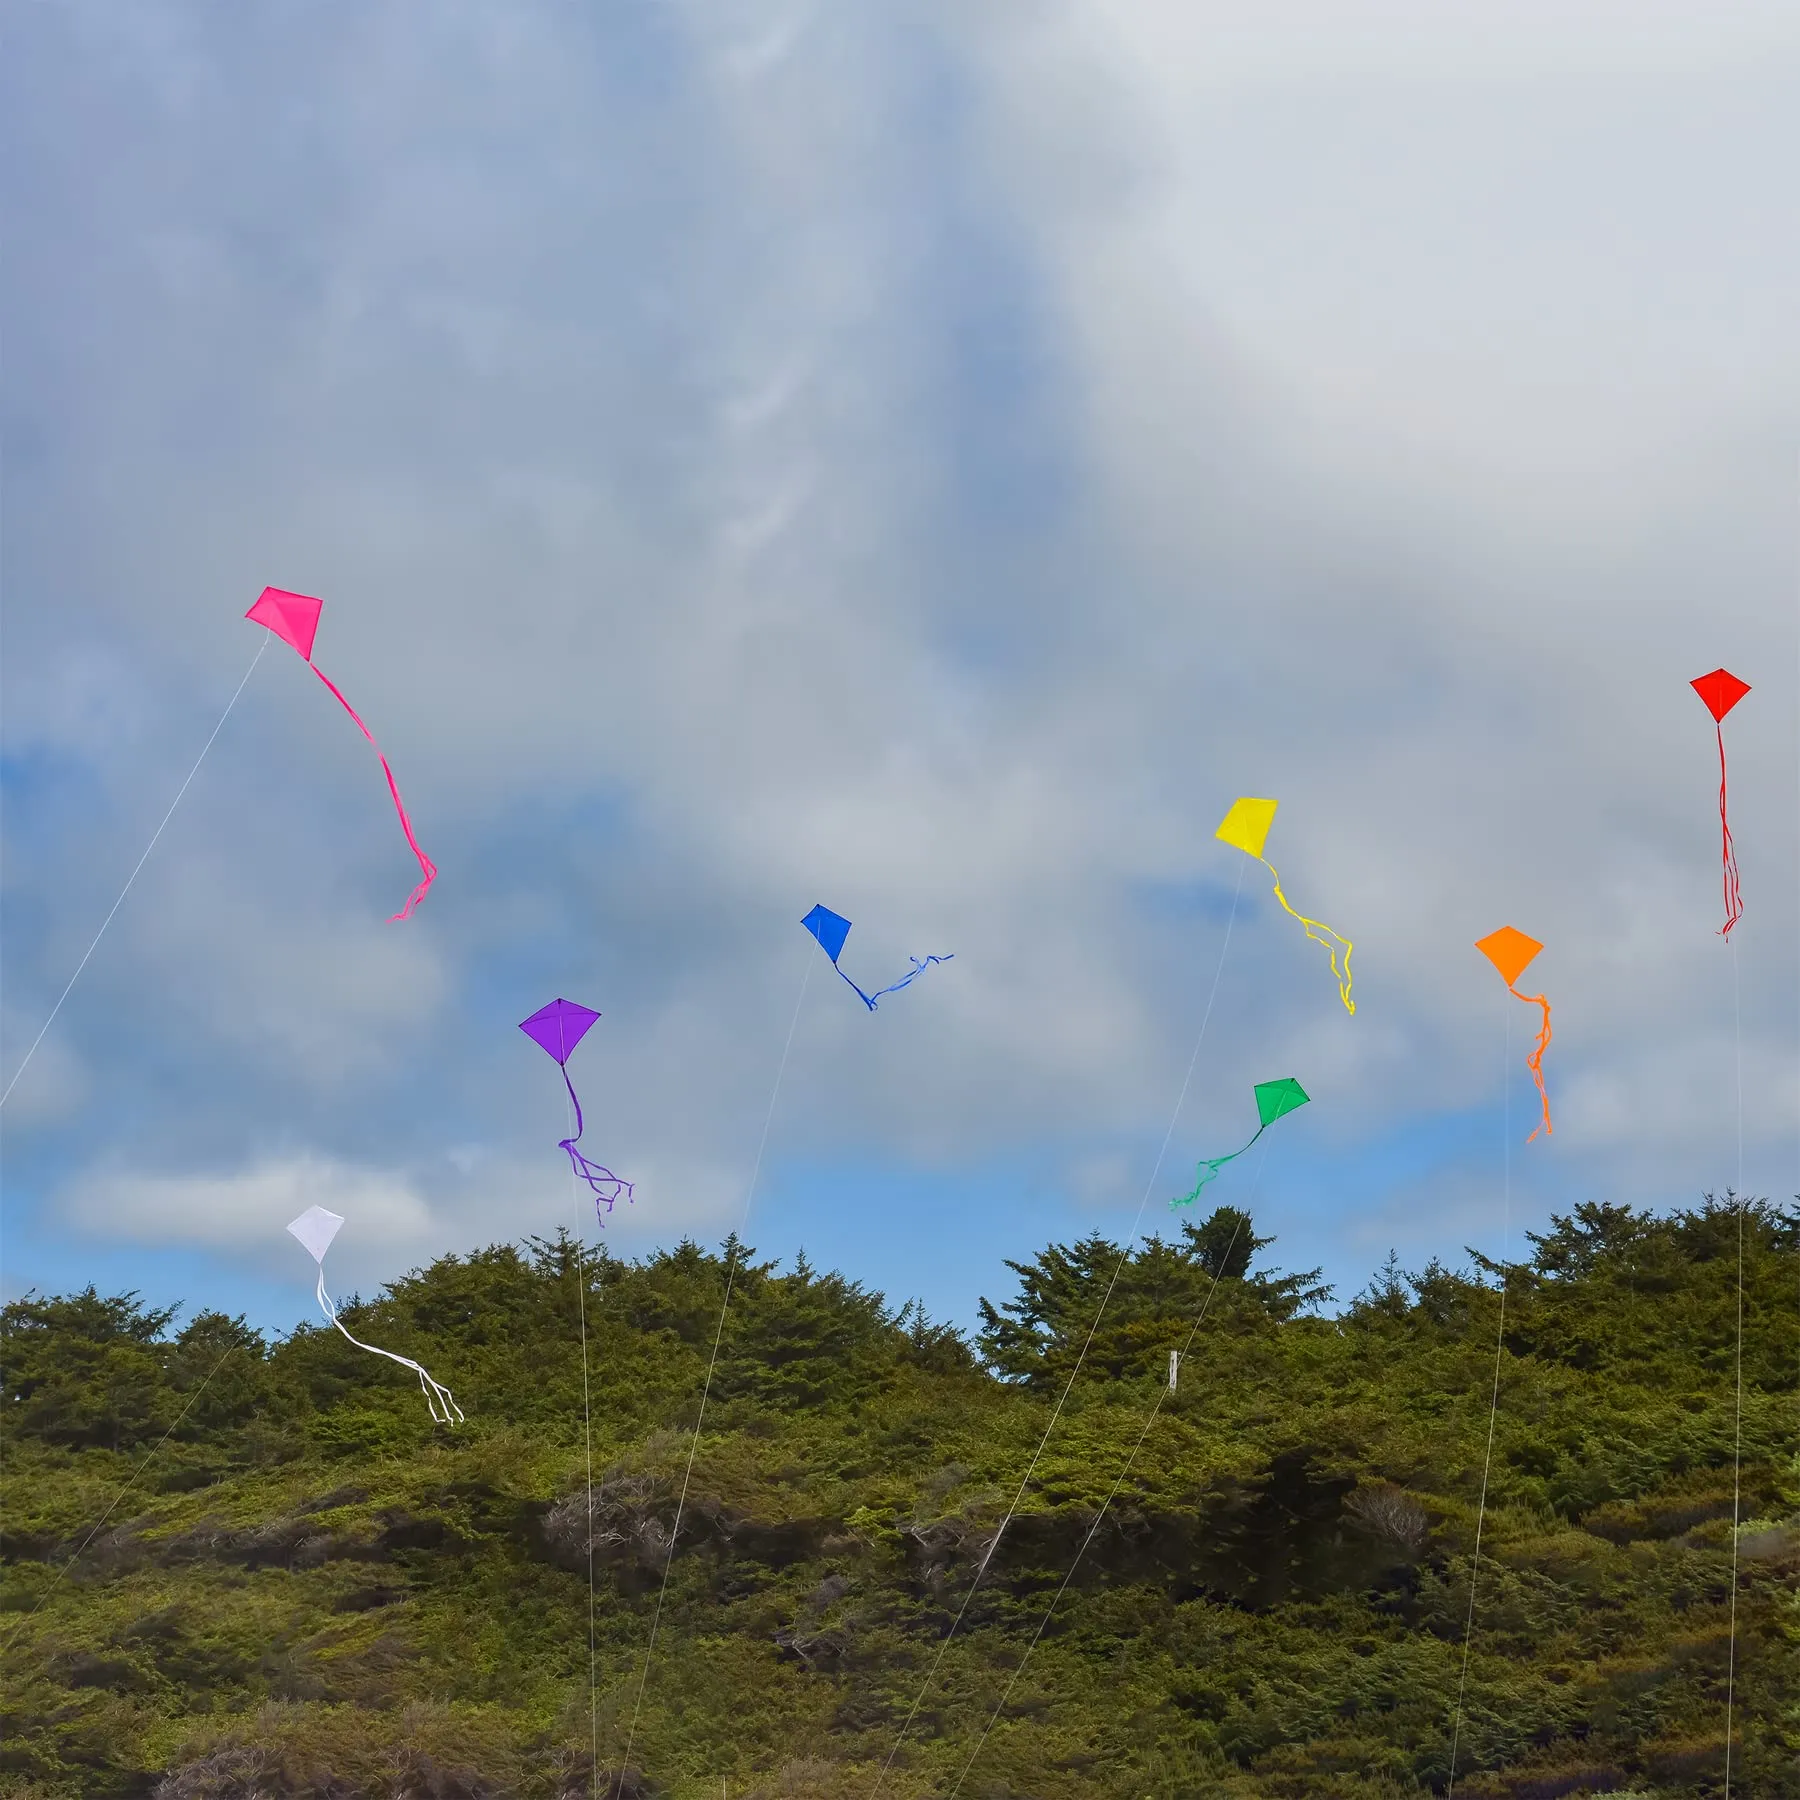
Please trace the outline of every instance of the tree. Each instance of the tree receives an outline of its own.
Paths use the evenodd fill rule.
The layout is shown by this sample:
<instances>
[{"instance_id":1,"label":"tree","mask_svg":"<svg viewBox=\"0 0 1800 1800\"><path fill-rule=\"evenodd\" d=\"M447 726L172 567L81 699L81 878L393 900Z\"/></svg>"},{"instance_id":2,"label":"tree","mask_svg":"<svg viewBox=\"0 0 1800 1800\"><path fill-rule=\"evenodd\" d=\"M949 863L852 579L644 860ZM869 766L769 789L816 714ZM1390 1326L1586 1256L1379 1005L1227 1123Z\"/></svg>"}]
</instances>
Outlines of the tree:
<instances>
[{"instance_id":1,"label":"tree","mask_svg":"<svg viewBox=\"0 0 1800 1800\"><path fill-rule=\"evenodd\" d=\"M1273 1237L1256 1237L1251 1216L1242 1210L1221 1205L1200 1226L1184 1225L1183 1232L1193 1246L1196 1262L1215 1280L1240 1280L1246 1275L1256 1252L1273 1242Z\"/></svg>"},{"instance_id":2,"label":"tree","mask_svg":"<svg viewBox=\"0 0 1800 1800\"><path fill-rule=\"evenodd\" d=\"M0 1309L0 1389L8 1427L68 1446L129 1447L160 1430L172 1416L159 1340L178 1309L143 1306L136 1293L101 1298L92 1284L78 1295L48 1298L26 1296Z\"/></svg>"},{"instance_id":3,"label":"tree","mask_svg":"<svg viewBox=\"0 0 1800 1800\"><path fill-rule=\"evenodd\" d=\"M1078 1362L1098 1375L1136 1377L1166 1369L1167 1351L1180 1345L1204 1308L1223 1324L1227 1317L1266 1327L1330 1296L1316 1269L1293 1275L1248 1273L1255 1254L1275 1240L1257 1236L1249 1214L1222 1206L1200 1225L1184 1225L1177 1243L1153 1237L1134 1250L1095 1234L1072 1245L1050 1245L1032 1263L1007 1263L1020 1280L1017 1296L997 1307L982 1297L978 1346L988 1366L1004 1378L1038 1385L1064 1377Z\"/></svg>"}]
</instances>

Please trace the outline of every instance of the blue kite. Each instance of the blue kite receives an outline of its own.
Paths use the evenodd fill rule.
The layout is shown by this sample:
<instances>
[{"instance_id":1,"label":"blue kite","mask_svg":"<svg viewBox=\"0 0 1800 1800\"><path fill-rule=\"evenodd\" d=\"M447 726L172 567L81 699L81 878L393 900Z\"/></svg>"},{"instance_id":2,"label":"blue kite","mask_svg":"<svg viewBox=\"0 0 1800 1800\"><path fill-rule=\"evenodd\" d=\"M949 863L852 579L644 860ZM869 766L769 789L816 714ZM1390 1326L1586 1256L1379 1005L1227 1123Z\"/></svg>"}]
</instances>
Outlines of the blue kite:
<instances>
[{"instance_id":1,"label":"blue kite","mask_svg":"<svg viewBox=\"0 0 1800 1800\"><path fill-rule=\"evenodd\" d=\"M929 966L953 960L952 955L930 955L924 958L912 957L913 968L897 982L879 990L873 995L864 992L839 965L839 958L851 927L851 922L820 904L815 906L801 922L822 948L843 980L850 986L871 1012L877 1010L878 1000L907 986Z\"/></svg>"}]
</instances>

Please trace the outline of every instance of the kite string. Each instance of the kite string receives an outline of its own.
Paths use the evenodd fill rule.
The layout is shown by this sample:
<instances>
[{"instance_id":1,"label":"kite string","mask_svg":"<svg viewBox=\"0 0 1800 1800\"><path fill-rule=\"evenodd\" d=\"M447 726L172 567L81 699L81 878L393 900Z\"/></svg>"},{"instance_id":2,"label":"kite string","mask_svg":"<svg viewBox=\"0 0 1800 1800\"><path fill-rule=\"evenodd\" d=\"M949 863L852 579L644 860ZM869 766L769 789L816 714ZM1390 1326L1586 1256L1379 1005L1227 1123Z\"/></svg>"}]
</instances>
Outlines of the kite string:
<instances>
[{"instance_id":1,"label":"kite string","mask_svg":"<svg viewBox=\"0 0 1800 1800\"><path fill-rule=\"evenodd\" d=\"M595 1780L599 1773L597 1695L596 1588L594 1558L594 1496L590 1364L585 1304L587 1284L580 1229L575 1236L578 1313L581 1357L587 1528L586 1535L586 1556L589 1591L588 1620L590 1742L590 1764ZM578 1171L571 1157L570 1172L570 1209L578 1208ZM576 1122L576 1136L580 1136L579 1107L565 1067L563 1072Z\"/></svg>"},{"instance_id":2,"label":"kite string","mask_svg":"<svg viewBox=\"0 0 1800 1800\"><path fill-rule=\"evenodd\" d=\"M1743 1171L1743 1109L1741 992L1736 941L1731 939L1733 983L1736 1090L1737 1180L1736 1330L1734 1366L1735 1407L1733 1461L1733 1495L1729 1608L1729 1639L1725 1747L1724 1800L1729 1800L1733 1767L1733 1733L1738 1634L1739 1531L1741 1511L1741 1482L1743 1415L1744 1273L1745 1197Z\"/></svg>"},{"instance_id":3,"label":"kite string","mask_svg":"<svg viewBox=\"0 0 1800 1800\"><path fill-rule=\"evenodd\" d=\"M422 878L399 913L391 916L388 922L398 922L406 919L425 896L437 875L437 868L418 843L388 760L365 723L336 684L308 659L308 665L340 703L375 751L383 771L405 837L421 868Z\"/></svg>"},{"instance_id":4,"label":"kite string","mask_svg":"<svg viewBox=\"0 0 1800 1800\"><path fill-rule=\"evenodd\" d=\"M949 1796L949 1800L955 1800L1006 1706L1031 1656L1048 1627L1061 1600L1118 1495L1173 1388L1166 1384L1158 1393L1132 1449L1060 1583ZM1206 1317L1222 1277L1215 1271L1206 1294L1177 1356L1176 1368L1185 1360ZM1238 1214L1220 1266L1228 1265L1247 1214ZM1269 1148L1266 1144L1257 1164L1250 1197L1253 1207Z\"/></svg>"},{"instance_id":5,"label":"kite string","mask_svg":"<svg viewBox=\"0 0 1800 1800\"><path fill-rule=\"evenodd\" d=\"M170 1437L197 1403L228 1357L244 1346L234 1343L228 1345L176 1417L118 1490L105 1512L90 1530L7 1640L5 1648L10 1651L30 1620L49 1598L105 1525L126 1495L134 1487Z\"/></svg>"},{"instance_id":6,"label":"kite string","mask_svg":"<svg viewBox=\"0 0 1800 1800\"><path fill-rule=\"evenodd\" d=\"M1164 1136L1146 1184L1128 1238L1113 1269L1095 1316L1038 1444L956 1614L948 1634L943 1639L871 1791L870 1800L875 1800L924 1700L1011 1521L1065 1407L1130 1253L1186 1099L1220 987L1238 908L1246 864L1241 864L1218 960L1194 1046Z\"/></svg>"},{"instance_id":7,"label":"kite string","mask_svg":"<svg viewBox=\"0 0 1800 1800\"><path fill-rule=\"evenodd\" d=\"M1501 1382L1508 1283L1506 1271L1510 1240L1510 1194L1512 1133L1510 1097L1511 1093L1510 1008L1505 1013L1503 1068L1503 1229L1500 1264L1499 1305L1489 1417L1483 1463L1462 1659L1454 1715L1446 1800L1453 1797L1475 1623L1479 1569L1494 1447Z\"/></svg>"},{"instance_id":8,"label":"kite string","mask_svg":"<svg viewBox=\"0 0 1800 1800\"><path fill-rule=\"evenodd\" d=\"M270 641L266 632L255 654L193 765L76 968L0 1097L0 1108L4 1105L69 996L171 819L234 708Z\"/></svg>"},{"instance_id":9,"label":"kite string","mask_svg":"<svg viewBox=\"0 0 1800 1800\"><path fill-rule=\"evenodd\" d=\"M630 1755L640 1716L679 1533L721 1345L739 1261L735 1255L727 1259L723 1299L701 1393L700 1402L662 1572L657 1599L621 1763L621 1776L630 1763ZM809 955L772 1087L738 1224L739 1235L746 1229L784 1077L813 966L813 957Z\"/></svg>"}]
</instances>

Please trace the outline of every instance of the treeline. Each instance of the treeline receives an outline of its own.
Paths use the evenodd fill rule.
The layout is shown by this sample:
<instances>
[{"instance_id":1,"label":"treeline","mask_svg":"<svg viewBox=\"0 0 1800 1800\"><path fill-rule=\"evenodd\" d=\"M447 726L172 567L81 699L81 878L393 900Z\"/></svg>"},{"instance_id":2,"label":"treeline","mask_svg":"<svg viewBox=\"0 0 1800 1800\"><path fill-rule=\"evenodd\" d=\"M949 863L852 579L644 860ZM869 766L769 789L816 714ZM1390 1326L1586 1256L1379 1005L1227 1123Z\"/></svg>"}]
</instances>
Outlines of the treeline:
<instances>
[{"instance_id":1,"label":"treeline","mask_svg":"<svg viewBox=\"0 0 1800 1800\"><path fill-rule=\"evenodd\" d=\"M1097 1235L1020 1262L971 1337L801 1259L785 1271L735 1240L625 1261L563 1237L443 1259L342 1311L355 1335L417 1358L455 1390L470 1423L434 1427L409 1375L310 1325L275 1343L216 1311L179 1320L128 1295L27 1296L1 1310L0 1794L335 1797L870 1794L979 1796L1404 1795L1455 1789L1464 1795L1703 1794L1723 1789L1728 1686L1737 1792L1800 1796L1800 1465L1800 1216L1732 1198L1663 1216L1593 1204L1556 1219L1518 1263L1385 1270L1335 1314L1317 1275L1256 1267L1271 1242L1234 1209L1129 1249ZM692 1471L692 1434L728 1279L733 1297Z\"/></svg>"},{"instance_id":2,"label":"treeline","mask_svg":"<svg viewBox=\"0 0 1800 1800\"><path fill-rule=\"evenodd\" d=\"M581 1366L570 1354L586 1325L591 1382L614 1420L659 1420L692 1408L731 1276L730 1332L714 1376L714 1396L779 1409L818 1407L868 1394L906 1368L973 1375L976 1359L961 1334L836 1274L819 1275L802 1255L787 1274L733 1238L715 1256L689 1241L636 1263L562 1236L441 1259L365 1302L355 1296L338 1308L349 1331L442 1371L478 1433L498 1422L536 1425L564 1437L581 1417ZM93 1288L72 1296L21 1299L0 1310L0 1380L9 1432L63 1447L128 1451L171 1433L177 1446L227 1442L235 1458L268 1464L329 1445L387 1451L414 1447L434 1437L411 1376L356 1349L328 1325L304 1324L272 1343L240 1319L209 1311L171 1332L177 1310L146 1307L133 1295L102 1297Z\"/></svg>"}]
</instances>

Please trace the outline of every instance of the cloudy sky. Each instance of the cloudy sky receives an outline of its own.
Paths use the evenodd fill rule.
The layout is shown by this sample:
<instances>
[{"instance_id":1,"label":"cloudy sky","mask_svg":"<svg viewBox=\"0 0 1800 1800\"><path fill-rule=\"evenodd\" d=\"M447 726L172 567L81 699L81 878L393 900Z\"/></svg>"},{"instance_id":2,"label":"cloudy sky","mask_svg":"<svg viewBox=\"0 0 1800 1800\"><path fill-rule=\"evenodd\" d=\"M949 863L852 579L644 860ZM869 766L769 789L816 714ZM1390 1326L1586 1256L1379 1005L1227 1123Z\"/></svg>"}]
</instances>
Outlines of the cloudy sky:
<instances>
[{"instance_id":1,"label":"cloudy sky","mask_svg":"<svg viewBox=\"0 0 1800 1800\"><path fill-rule=\"evenodd\" d=\"M513 1026L557 993L605 1013L573 1061L595 1155L639 1182L609 1233L626 1254L737 1222L795 999L806 985L747 1233L959 1318L1049 1237L1163 1221L1193 1162L1248 1135L1253 1082L1294 1074L1315 1099L1217 1187L1352 1294L1392 1246L1408 1264L1501 1243L1507 1140L1529 1129L1528 1023L1470 943L1508 922L1543 940L1556 1132L1511 1156L1513 1231L1583 1196L1670 1205L1737 1180L1740 1060L1745 1182L1782 1197L1800 1189L1800 232L1800 18L1791 5L1293 0L632 1L603 10L527 0L281 5L58 0L13 8L0 81L4 870L0 1074L10 1079L259 645L242 613L266 583L325 598L316 656L382 738L440 882L411 922L387 924L415 876L368 746L290 651L265 654L162 840L4 1109L4 1292L95 1282L290 1323L310 1307L310 1266L281 1227L310 1201L347 1214L332 1279L366 1288L437 1253L574 1223L557 1071ZM1355 939L1357 1015L1251 867L1212 832L1239 793L1281 799L1270 852L1295 903ZM1721 941L1714 739L1688 679L1723 663L1753 684L1728 739L1747 910L1733 954ZM856 921L844 963L868 987L930 951L956 956L868 1016L797 925L818 900ZM1216 975L1217 998L1161 1171L1155 1167Z\"/></svg>"}]
</instances>

